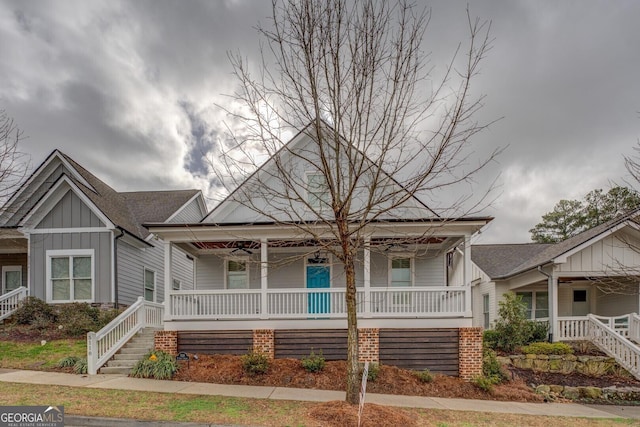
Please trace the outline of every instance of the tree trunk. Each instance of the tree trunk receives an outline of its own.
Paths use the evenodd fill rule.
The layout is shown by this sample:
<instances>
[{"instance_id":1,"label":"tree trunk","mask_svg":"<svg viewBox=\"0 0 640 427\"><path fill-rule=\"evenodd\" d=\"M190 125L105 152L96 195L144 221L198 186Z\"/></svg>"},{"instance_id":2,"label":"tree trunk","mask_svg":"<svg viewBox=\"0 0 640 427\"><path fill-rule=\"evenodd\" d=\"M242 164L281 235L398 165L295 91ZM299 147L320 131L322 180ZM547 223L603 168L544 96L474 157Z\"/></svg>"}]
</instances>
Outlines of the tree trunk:
<instances>
[{"instance_id":1,"label":"tree trunk","mask_svg":"<svg viewBox=\"0 0 640 427\"><path fill-rule=\"evenodd\" d=\"M360 370L359 368L358 343L357 308L356 301L356 287L354 257L350 250L345 254L344 267L346 282L346 296L347 314L348 336L347 373L346 402L353 404L357 404L359 399Z\"/></svg>"}]
</instances>

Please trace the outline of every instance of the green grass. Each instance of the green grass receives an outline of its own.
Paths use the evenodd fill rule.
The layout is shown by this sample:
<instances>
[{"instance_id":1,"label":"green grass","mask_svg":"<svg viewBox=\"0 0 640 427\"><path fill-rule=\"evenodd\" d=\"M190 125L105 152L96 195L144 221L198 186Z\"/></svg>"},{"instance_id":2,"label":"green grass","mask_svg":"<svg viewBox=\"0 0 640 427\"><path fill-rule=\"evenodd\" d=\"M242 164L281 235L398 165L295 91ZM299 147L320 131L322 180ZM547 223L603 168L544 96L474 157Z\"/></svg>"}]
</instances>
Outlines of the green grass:
<instances>
[{"instance_id":1,"label":"green grass","mask_svg":"<svg viewBox=\"0 0 640 427\"><path fill-rule=\"evenodd\" d=\"M86 340L82 339L78 340L65 339L61 340L48 341L43 345L40 343L29 343L6 341L0 341L0 367L5 368L14 368L43 369L54 368L59 360L67 356L86 357Z\"/></svg>"},{"instance_id":2,"label":"green grass","mask_svg":"<svg viewBox=\"0 0 640 427\"><path fill-rule=\"evenodd\" d=\"M189 421L200 418L214 412L220 412L233 419L238 419L241 415L249 410L249 406L245 399L234 398L230 397L224 398L218 396L202 397L196 396L189 400L183 401L174 401L169 403L168 408L174 415L174 420L185 421Z\"/></svg>"}]
</instances>

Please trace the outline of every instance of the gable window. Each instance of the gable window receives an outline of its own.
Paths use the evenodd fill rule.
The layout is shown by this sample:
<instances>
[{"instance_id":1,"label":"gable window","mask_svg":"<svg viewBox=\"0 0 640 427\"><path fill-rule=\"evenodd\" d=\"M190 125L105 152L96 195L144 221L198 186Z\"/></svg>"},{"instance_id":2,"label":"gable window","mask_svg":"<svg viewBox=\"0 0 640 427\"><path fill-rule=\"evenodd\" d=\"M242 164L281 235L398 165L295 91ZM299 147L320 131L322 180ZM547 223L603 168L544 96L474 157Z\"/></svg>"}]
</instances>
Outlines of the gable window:
<instances>
[{"instance_id":1,"label":"gable window","mask_svg":"<svg viewBox=\"0 0 640 427\"><path fill-rule=\"evenodd\" d=\"M155 302L155 271L145 268L144 271L144 297L146 301Z\"/></svg>"},{"instance_id":2,"label":"gable window","mask_svg":"<svg viewBox=\"0 0 640 427\"><path fill-rule=\"evenodd\" d=\"M94 269L93 262L93 250L76 250L74 251L47 251L47 293L48 301L53 302L65 302L80 301L89 302L93 301L93 286L94 280L93 273Z\"/></svg>"},{"instance_id":3,"label":"gable window","mask_svg":"<svg viewBox=\"0 0 640 427\"><path fill-rule=\"evenodd\" d=\"M14 290L22 286L22 266L2 266L2 293L6 293Z\"/></svg>"},{"instance_id":4,"label":"gable window","mask_svg":"<svg viewBox=\"0 0 640 427\"><path fill-rule=\"evenodd\" d=\"M307 202L312 209L316 210L320 210L329 206L329 190L325 176L323 174L315 173L306 173L307 189Z\"/></svg>"},{"instance_id":5,"label":"gable window","mask_svg":"<svg viewBox=\"0 0 640 427\"><path fill-rule=\"evenodd\" d=\"M243 260L227 260L226 262L227 278L226 276L227 289L247 289L249 283L248 276L247 261Z\"/></svg>"},{"instance_id":6,"label":"gable window","mask_svg":"<svg viewBox=\"0 0 640 427\"><path fill-rule=\"evenodd\" d=\"M482 295L483 303L483 325L484 329L489 329L490 325L490 321L489 306L490 305L489 294L484 294Z\"/></svg>"}]
</instances>

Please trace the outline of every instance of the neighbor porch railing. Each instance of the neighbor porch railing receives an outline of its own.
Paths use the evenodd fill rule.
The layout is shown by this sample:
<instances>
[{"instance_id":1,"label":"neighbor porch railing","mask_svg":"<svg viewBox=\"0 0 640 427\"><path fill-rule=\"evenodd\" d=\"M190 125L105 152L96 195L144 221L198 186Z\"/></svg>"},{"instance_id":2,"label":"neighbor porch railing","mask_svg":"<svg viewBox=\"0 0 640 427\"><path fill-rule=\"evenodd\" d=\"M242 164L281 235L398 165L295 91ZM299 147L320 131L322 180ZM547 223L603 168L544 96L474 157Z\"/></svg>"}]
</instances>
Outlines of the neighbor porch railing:
<instances>
[{"instance_id":1,"label":"neighbor porch railing","mask_svg":"<svg viewBox=\"0 0 640 427\"><path fill-rule=\"evenodd\" d=\"M297 288L295 289L265 289L172 291L170 295L167 319L175 320L208 319L230 319L239 320L262 319L311 319L315 318L330 319L346 318L345 288ZM372 288L365 290L359 287L356 294L357 312L365 317L461 317L466 315L466 300L469 296L469 289L465 287L399 287L397 288Z\"/></svg>"},{"instance_id":2,"label":"neighbor porch railing","mask_svg":"<svg viewBox=\"0 0 640 427\"><path fill-rule=\"evenodd\" d=\"M127 342L139 331L143 328L148 327L160 328L163 326L164 306L161 304L145 301L143 297L139 297L137 301L98 332L89 332L87 335L87 370L90 375L95 375L100 367L101 367Z\"/></svg>"},{"instance_id":3,"label":"neighbor porch railing","mask_svg":"<svg viewBox=\"0 0 640 427\"><path fill-rule=\"evenodd\" d=\"M26 287L20 287L0 296L0 321L1 321L8 317L18 308L21 301L27 297L28 291Z\"/></svg>"},{"instance_id":4,"label":"neighbor porch railing","mask_svg":"<svg viewBox=\"0 0 640 427\"><path fill-rule=\"evenodd\" d=\"M626 338L637 339L640 323L640 319L636 313L628 315L613 317L596 316L591 314L584 317L560 317L557 322L556 339L560 341L585 340L591 341L601 350L613 358L621 365L636 377L640 379L640 348L630 340Z\"/></svg>"}]
</instances>

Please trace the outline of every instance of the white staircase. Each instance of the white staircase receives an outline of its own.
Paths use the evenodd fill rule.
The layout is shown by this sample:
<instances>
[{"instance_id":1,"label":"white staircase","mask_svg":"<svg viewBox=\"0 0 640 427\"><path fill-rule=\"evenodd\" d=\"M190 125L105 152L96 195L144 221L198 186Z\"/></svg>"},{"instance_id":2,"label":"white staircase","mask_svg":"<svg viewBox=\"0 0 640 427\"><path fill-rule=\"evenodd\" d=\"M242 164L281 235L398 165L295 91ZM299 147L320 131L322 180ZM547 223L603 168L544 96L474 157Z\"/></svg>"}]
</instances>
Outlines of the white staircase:
<instances>
[{"instance_id":1,"label":"white staircase","mask_svg":"<svg viewBox=\"0 0 640 427\"><path fill-rule=\"evenodd\" d=\"M21 302L26 298L28 293L26 287L20 287L16 289L0 296L0 323L5 319L12 315L15 310L19 307Z\"/></svg>"},{"instance_id":2,"label":"white staircase","mask_svg":"<svg viewBox=\"0 0 640 427\"><path fill-rule=\"evenodd\" d=\"M104 366L99 369L99 373L106 374L121 374L128 375L135 364L145 356L148 352L154 348L154 335L158 328L145 328L141 330L118 351Z\"/></svg>"}]
</instances>

